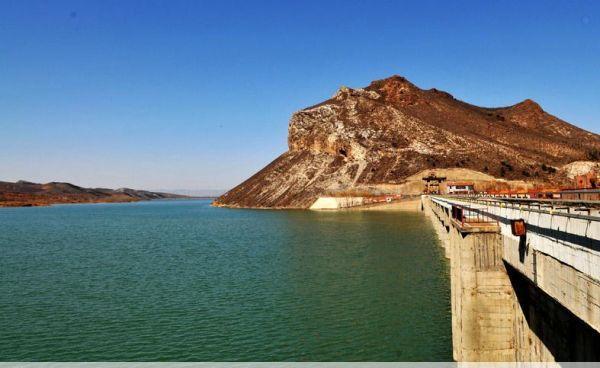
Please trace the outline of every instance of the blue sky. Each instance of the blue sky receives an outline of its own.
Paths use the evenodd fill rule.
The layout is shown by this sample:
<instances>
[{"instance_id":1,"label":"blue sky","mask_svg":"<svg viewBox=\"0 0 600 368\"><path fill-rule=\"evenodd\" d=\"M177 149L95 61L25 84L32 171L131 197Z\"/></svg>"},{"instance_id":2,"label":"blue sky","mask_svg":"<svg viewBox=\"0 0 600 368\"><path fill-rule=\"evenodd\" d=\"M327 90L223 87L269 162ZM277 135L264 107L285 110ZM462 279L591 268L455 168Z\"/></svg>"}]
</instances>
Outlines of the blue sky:
<instances>
[{"instance_id":1,"label":"blue sky","mask_svg":"<svg viewBox=\"0 0 600 368\"><path fill-rule=\"evenodd\" d=\"M549 112L590 131L600 134L600 1L332 1L0 1L0 180L67 181L86 186L157 188L227 189L245 179L286 150L287 124L291 113L330 97L341 84L357 88L395 73L406 77L421 87L442 89L467 102L485 106L506 106L531 97Z\"/></svg>"}]
</instances>

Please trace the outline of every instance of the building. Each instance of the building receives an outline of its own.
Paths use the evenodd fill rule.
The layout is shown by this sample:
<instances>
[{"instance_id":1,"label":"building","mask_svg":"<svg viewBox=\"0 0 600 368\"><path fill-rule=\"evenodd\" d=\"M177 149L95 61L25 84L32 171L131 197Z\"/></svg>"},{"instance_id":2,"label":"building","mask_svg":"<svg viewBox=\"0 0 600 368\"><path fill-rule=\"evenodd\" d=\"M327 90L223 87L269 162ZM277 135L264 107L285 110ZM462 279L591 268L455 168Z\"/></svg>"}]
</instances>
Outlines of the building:
<instances>
[{"instance_id":1,"label":"building","mask_svg":"<svg viewBox=\"0 0 600 368\"><path fill-rule=\"evenodd\" d=\"M435 174L436 173L432 171L426 176L422 178L425 184L424 191L425 194L440 194L440 184L446 180L446 177L440 177Z\"/></svg>"},{"instance_id":2,"label":"building","mask_svg":"<svg viewBox=\"0 0 600 368\"><path fill-rule=\"evenodd\" d=\"M446 194L473 194L474 192L474 184L473 182L461 181L450 181L446 182Z\"/></svg>"}]
</instances>

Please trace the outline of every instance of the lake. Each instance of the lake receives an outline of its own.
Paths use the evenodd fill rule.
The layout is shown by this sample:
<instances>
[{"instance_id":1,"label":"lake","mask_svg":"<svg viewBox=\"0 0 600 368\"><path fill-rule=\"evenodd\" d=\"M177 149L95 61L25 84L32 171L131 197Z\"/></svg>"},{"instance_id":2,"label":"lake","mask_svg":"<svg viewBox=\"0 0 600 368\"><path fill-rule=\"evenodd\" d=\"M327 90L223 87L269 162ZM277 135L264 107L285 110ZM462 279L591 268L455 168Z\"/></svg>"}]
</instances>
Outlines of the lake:
<instances>
[{"instance_id":1,"label":"lake","mask_svg":"<svg viewBox=\"0 0 600 368\"><path fill-rule=\"evenodd\" d=\"M107 204L61 205L31 208L0 208L0 361L452 361L449 267L430 223L421 212L354 211L336 212L246 210L213 208L207 200L189 200Z\"/></svg>"}]
</instances>

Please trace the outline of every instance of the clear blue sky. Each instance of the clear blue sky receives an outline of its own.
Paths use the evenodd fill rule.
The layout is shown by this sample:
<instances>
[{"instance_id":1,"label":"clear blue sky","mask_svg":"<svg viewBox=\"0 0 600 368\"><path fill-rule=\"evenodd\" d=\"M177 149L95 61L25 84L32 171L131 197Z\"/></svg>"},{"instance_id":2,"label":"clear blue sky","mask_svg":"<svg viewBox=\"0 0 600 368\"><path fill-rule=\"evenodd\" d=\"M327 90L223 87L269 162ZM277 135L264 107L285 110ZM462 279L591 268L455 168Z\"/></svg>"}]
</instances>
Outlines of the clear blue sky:
<instances>
[{"instance_id":1,"label":"clear blue sky","mask_svg":"<svg viewBox=\"0 0 600 368\"><path fill-rule=\"evenodd\" d=\"M287 122L292 112L330 97L340 85L359 87L393 74L401 74L423 88L437 87L471 103L487 106L509 105L529 97L537 101L549 112L593 132L600 133L600 1L511 1L234 1L0 1L0 180L67 181L86 186L201 189L229 188L249 176L286 150Z\"/></svg>"}]
</instances>

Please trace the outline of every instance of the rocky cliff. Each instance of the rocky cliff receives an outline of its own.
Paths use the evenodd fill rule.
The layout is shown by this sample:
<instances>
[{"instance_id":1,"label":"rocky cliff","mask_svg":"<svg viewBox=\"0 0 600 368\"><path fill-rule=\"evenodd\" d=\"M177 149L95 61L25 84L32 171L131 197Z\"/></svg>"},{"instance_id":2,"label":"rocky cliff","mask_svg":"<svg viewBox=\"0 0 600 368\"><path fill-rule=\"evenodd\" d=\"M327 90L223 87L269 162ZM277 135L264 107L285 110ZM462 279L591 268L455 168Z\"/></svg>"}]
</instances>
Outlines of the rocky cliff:
<instances>
[{"instance_id":1,"label":"rocky cliff","mask_svg":"<svg viewBox=\"0 0 600 368\"><path fill-rule=\"evenodd\" d=\"M292 208L307 208L321 194L380 184L400 184L408 177L424 170L435 168L462 168L474 170L502 179L518 179L558 184L567 179L560 168L571 162L581 160L599 160L600 136L583 130L547 113L534 101L526 100L512 106L496 108L478 107L458 100L448 93L434 89L422 90L401 76L394 76L389 78L372 82L368 87L359 89L341 87L331 99L294 113L289 123L288 150L260 171L215 201L215 205L239 207Z\"/></svg>"}]
</instances>

